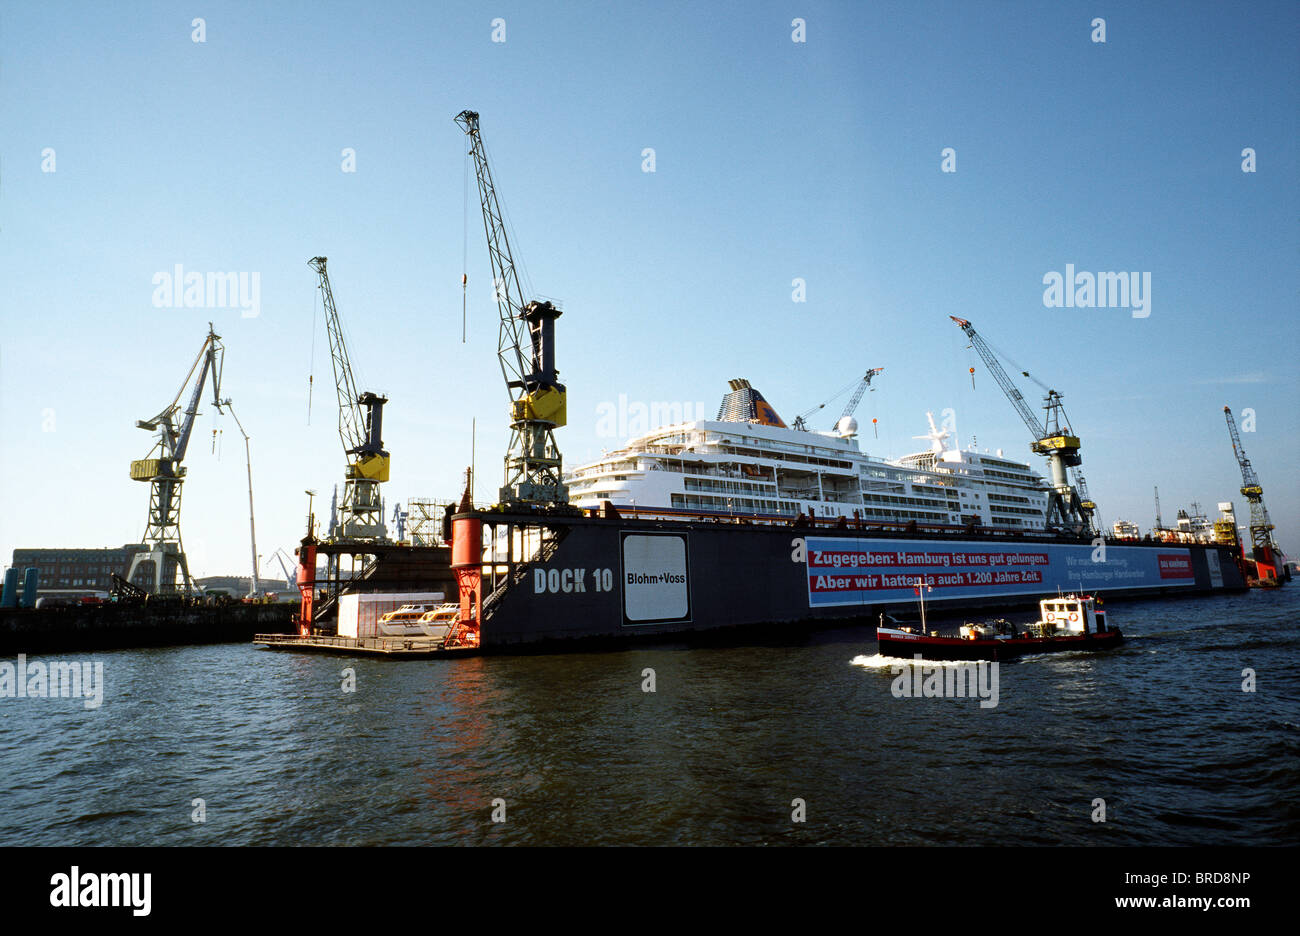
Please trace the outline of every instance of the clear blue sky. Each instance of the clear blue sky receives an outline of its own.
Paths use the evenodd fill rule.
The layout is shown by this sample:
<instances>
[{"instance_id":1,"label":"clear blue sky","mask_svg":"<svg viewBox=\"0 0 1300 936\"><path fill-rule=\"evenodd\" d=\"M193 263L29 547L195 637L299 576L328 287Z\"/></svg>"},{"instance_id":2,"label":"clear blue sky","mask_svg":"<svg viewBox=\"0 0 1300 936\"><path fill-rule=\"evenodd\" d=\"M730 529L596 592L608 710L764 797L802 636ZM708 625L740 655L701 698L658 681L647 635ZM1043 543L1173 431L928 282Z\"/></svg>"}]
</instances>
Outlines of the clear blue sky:
<instances>
[{"instance_id":1,"label":"clear blue sky","mask_svg":"<svg viewBox=\"0 0 1300 936\"><path fill-rule=\"evenodd\" d=\"M227 345L225 387L252 436L260 553L292 548L302 531L307 487L327 493L343 473L322 320L316 317L312 425L306 423L316 287L307 259L325 253L362 385L389 393L385 439L394 459L388 501L456 495L476 418L481 501L499 486L507 432L487 256L474 194L468 219L469 343L461 344L465 145L454 114L476 108L521 259L537 292L563 300L558 361L569 390L570 425L557 434L569 465L599 453L598 407L618 400L716 404L731 377L748 377L788 421L876 365L886 369L860 410L869 451L893 457L918 448L927 410L954 409L959 439L1029 458L1027 433L947 315L968 317L995 346L1064 393L1102 518L1151 523L1157 483L1167 522L1180 506L1232 499L1246 516L1221 407L1256 411L1256 431L1243 435L1287 552L1300 553L1296 410L1298 10L1296 3L759 3L219 4L6 4L0 11L0 444L0 558L17 546L121 545L142 535L149 491L126 475L151 442L134 424L171 400L212 319ZM211 453L212 407L204 406L189 455L183 530L196 575L248 569L243 454L227 417L220 458ZM1042 277L1071 263L1082 270L1151 272L1151 317L1136 320L1126 309L1045 308ZM152 276L180 264L188 271L258 272L261 315L244 319L238 309L155 308ZM942 148L956 149L957 172L940 172ZM1095 16L1106 18L1106 44L1090 41ZM806 19L807 42L791 42L793 17ZM1256 150L1258 172L1241 172L1243 148ZM356 173L341 172L342 149L356 149ZM491 42L493 17L506 19L506 42ZM193 17L206 19L206 42L192 42ZM643 148L655 148L656 172L641 172ZM791 302L794 278L806 280L807 302ZM55 150L55 172L41 172L45 149Z\"/></svg>"}]
</instances>

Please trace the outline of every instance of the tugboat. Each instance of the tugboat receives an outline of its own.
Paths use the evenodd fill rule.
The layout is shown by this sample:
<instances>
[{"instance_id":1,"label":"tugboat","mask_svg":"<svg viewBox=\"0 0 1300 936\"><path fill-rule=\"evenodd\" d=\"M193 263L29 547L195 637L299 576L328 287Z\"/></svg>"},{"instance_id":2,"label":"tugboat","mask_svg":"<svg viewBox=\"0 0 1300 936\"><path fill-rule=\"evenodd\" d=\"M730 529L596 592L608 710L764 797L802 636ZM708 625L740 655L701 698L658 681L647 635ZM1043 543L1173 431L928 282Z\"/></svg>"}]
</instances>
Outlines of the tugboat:
<instances>
[{"instance_id":1,"label":"tugboat","mask_svg":"<svg viewBox=\"0 0 1300 936\"><path fill-rule=\"evenodd\" d=\"M924 612L924 595L921 594L922 622L920 628L879 626L876 632L881 655L909 658L919 654L923 659L942 660L1001 660L1027 654L1066 651L1093 651L1116 647L1123 639L1121 630L1107 626L1105 611L1096 607L1100 600L1086 595L1066 595L1040 600L1040 620L1021 628L1005 620L962 625L958 635L945 635L936 630L926 630Z\"/></svg>"}]
</instances>

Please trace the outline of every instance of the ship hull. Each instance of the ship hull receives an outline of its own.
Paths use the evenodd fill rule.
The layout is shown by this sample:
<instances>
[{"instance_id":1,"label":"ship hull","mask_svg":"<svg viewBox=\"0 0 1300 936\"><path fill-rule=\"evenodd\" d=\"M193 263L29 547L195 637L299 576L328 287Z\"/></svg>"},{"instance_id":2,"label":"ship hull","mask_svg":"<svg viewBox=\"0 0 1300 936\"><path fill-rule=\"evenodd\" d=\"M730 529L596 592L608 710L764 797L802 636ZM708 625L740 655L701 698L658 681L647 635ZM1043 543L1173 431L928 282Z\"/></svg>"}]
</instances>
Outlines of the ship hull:
<instances>
[{"instance_id":1,"label":"ship hull","mask_svg":"<svg viewBox=\"0 0 1300 936\"><path fill-rule=\"evenodd\" d=\"M985 535L954 536L809 526L639 520L613 517L530 517L484 512L473 514L504 540L525 530L539 531L551 544L531 560L493 554L483 573L482 643L485 650L565 640L627 640L758 625L782 625L794 632L851 620L874 622L880 613L914 608L917 579L927 587L927 604L938 612L1029 606L1057 593L1084 591L1109 598L1201 595L1245 589L1233 548L1207 545L1107 545L1103 551L1088 541Z\"/></svg>"},{"instance_id":2,"label":"ship hull","mask_svg":"<svg viewBox=\"0 0 1300 936\"><path fill-rule=\"evenodd\" d=\"M1111 630L1103 633L1042 638L1025 638L965 640L952 637L936 637L878 632L877 638L880 654L888 657L911 658L919 655L922 659L951 661L982 660L992 661L1010 659L1031 654L1076 651L1090 652L1110 649L1119 645L1123 639L1120 630Z\"/></svg>"}]
</instances>

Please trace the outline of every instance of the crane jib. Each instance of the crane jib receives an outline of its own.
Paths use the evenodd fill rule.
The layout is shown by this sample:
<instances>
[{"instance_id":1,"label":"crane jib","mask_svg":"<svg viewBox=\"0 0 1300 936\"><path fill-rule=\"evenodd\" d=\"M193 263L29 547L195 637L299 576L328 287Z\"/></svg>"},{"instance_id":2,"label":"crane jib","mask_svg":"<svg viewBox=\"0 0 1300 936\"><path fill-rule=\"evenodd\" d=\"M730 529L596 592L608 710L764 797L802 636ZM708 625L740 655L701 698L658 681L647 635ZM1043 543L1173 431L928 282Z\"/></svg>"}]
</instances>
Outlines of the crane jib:
<instances>
[{"instance_id":1,"label":"crane jib","mask_svg":"<svg viewBox=\"0 0 1300 936\"><path fill-rule=\"evenodd\" d=\"M500 503L536 506L568 506L567 486L563 483L562 459L552 431L566 423L566 396L555 365L555 321L563 311L556 303L539 297L525 302L502 211L479 127L479 113L465 109L453 119L469 138L469 156L473 161L499 316L497 355L510 401L511 438L505 460L505 484L500 490Z\"/></svg>"},{"instance_id":2,"label":"crane jib","mask_svg":"<svg viewBox=\"0 0 1300 936\"><path fill-rule=\"evenodd\" d=\"M1032 434L1031 450L1048 458L1052 489L1049 495L1048 525L1058 524L1078 532L1096 532L1092 517L1097 505L1089 498L1081 470L1080 439L1071 432L1059 392L1048 388L1044 400L1045 417L1040 421L1002 366L997 356L968 320L950 316L951 320L962 329L1007 398ZM1071 486L1068 475L1072 470L1076 482Z\"/></svg>"}]
</instances>

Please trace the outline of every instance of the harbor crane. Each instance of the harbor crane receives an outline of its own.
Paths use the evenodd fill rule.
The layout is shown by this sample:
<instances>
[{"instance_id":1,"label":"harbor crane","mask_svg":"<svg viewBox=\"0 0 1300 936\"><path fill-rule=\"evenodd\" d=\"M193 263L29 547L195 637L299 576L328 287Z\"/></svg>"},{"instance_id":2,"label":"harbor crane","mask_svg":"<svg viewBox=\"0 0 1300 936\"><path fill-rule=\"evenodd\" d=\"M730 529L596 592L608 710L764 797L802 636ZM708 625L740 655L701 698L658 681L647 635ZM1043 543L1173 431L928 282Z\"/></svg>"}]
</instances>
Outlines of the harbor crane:
<instances>
[{"instance_id":1,"label":"harbor crane","mask_svg":"<svg viewBox=\"0 0 1300 936\"><path fill-rule=\"evenodd\" d=\"M388 542L387 531L379 485L389 480L390 455L382 446L382 409L388 398L369 391L358 393L348 352L327 271L327 257L317 255L308 264L318 272L339 406L338 431L348 460L345 472L343 503L340 507L337 528L331 523L331 534L350 542Z\"/></svg>"},{"instance_id":2,"label":"harbor crane","mask_svg":"<svg viewBox=\"0 0 1300 936\"><path fill-rule=\"evenodd\" d=\"M1080 535L1096 535L1093 518L1097 505L1089 499L1085 482L1081 472L1080 440L1072 431L1062 403L1062 395L1021 371L1045 389L1044 408L1046 414L1041 423L1001 365L998 358L968 320L950 316L953 322L964 331L1004 393L1033 435L1032 451L1047 457L1051 476L1051 487L1046 521L1048 527L1062 528ZM1074 469L1075 484L1071 484L1067 469Z\"/></svg>"},{"instance_id":3,"label":"harbor crane","mask_svg":"<svg viewBox=\"0 0 1300 936\"><path fill-rule=\"evenodd\" d=\"M883 372L883 367L869 369L857 384L853 394L835 425L836 430L843 435L852 435L856 430L856 423L852 422L852 418L862 398L870 386L873 377ZM839 391L826 401L799 415L793 421L792 428L808 431L807 417L822 409L853 386L852 384Z\"/></svg>"},{"instance_id":4,"label":"harbor crane","mask_svg":"<svg viewBox=\"0 0 1300 936\"><path fill-rule=\"evenodd\" d=\"M1252 544L1252 555L1257 567L1259 580L1263 582L1271 580L1274 584L1284 572L1284 563L1280 561L1281 552L1272 535L1274 527L1264 502L1262 487L1241 442L1235 419L1229 407L1225 405L1224 412L1234 451L1242 476L1241 494L1246 497L1250 507L1250 519L1249 528Z\"/></svg>"},{"instance_id":5,"label":"harbor crane","mask_svg":"<svg viewBox=\"0 0 1300 936\"><path fill-rule=\"evenodd\" d=\"M511 436L505 459L505 483L499 492L500 504L516 509L535 510L568 506L568 490L562 479L562 459L553 432L566 424L566 392L555 365L555 321L563 311L552 299L536 298L525 300L508 239L506 226L481 136L478 112L463 110L454 120L468 136L470 154L473 158L499 314L498 357L509 396Z\"/></svg>"},{"instance_id":6,"label":"harbor crane","mask_svg":"<svg viewBox=\"0 0 1300 936\"><path fill-rule=\"evenodd\" d=\"M272 558L279 563L280 567L284 574L285 578L285 591L292 591L295 587L296 577L296 573L291 570L294 564L295 560L282 549L278 547L265 562L264 566L270 566Z\"/></svg>"},{"instance_id":7,"label":"harbor crane","mask_svg":"<svg viewBox=\"0 0 1300 936\"><path fill-rule=\"evenodd\" d=\"M148 564L152 564L152 582L146 591L155 594L176 592L176 574L180 571L184 593L189 595L193 586L180 534L181 489L187 470L183 464L205 383L211 374L213 405L219 410L223 404L220 395L221 374L224 361L224 348L209 322L209 331L190 369L172 401L151 419L137 421L137 427L158 434L154 446L146 457L130 462L131 480L148 483L151 487L145 542L150 548L134 555L125 580L134 583L137 571ZM188 402L182 411L180 400L193 378L194 382Z\"/></svg>"}]
</instances>

